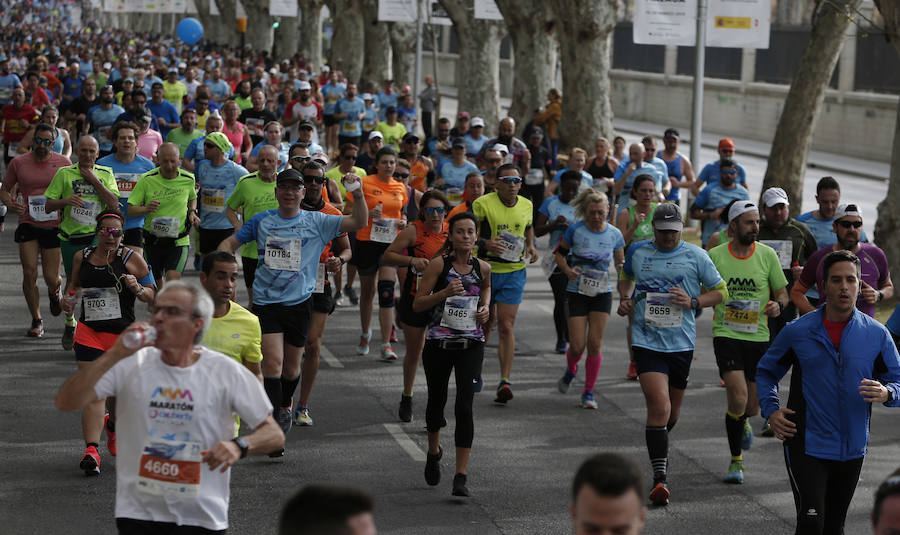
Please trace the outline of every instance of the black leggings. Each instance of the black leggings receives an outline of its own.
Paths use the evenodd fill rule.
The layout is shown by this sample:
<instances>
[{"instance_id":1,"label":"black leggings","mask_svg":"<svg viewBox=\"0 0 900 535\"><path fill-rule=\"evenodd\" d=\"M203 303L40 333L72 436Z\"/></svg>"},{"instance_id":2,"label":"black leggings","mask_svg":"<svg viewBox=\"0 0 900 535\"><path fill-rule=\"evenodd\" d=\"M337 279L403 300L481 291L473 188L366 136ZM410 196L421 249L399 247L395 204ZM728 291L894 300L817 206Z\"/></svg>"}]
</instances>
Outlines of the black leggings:
<instances>
[{"instance_id":1,"label":"black leggings","mask_svg":"<svg viewBox=\"0 0 900 535\"><path fill-rule=\"evenodd\" d=\"M554 306L553 315L555 327L557 335L557 342L568 342L568 330L567 323L568 317L567 296L566 287L569 281L567 277L558 268L550 275L549 279L554 299Z\"/></svg>"},{"instance_id":2,"label":"black leggings","mask_svg":"<svg viewBox=\"0 0 900 535\"><path fill-rule=\"evenodd\" d=\"M456 395L455 410L456 425L455 432L455 446L463 448L471 448L474 435L473 410L474 384L479 376L483 360L484 342L475 342L466 350L450 350L440 349L436 340L427 340L422 353L422 360L427 382L428 396L426 411L426 429L431 433L439 431L444 423L443 416L448 394L448 386L451 369L455 369L457 391Z\"/></svg>"},{"instance_id":3,"label":"black leggings","mask_svg":"<svg viewBox=\"0 0 900 535\"><path fill-rule=\"evenodd\" d=\"M797 510L797 523L795 535L843 535L846 515L857 485L864 457L847 461L826 460L810 456L804 453L802 444L795 440L784 445L784 456Z\"/></svg>"}]
</instances>

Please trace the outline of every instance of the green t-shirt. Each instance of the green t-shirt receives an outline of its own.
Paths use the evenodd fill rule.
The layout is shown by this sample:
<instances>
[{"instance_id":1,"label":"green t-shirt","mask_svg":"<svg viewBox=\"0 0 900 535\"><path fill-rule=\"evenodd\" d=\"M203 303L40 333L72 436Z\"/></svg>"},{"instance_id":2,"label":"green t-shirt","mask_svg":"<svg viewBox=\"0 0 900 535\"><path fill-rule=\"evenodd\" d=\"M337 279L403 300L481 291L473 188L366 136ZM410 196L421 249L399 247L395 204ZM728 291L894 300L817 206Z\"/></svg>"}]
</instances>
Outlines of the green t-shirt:
<instances>
[{"instance_id":1,"label":"green t-shirt","mask_svg":"<svg viewBox=\"0 0 900 535\"><path fill-rule=\"evenodd\" d=\"M86 204L82 207L76 207L68 205L63 209L61 222L59 226L64 236L77 237L94 234L96 227L96 217L104 208L103 202L90 183L82 177L77 164L58 168L44 195L49 199L63 199L75 194L79 195ZM119 193L112 169L106 166L94 165L93 172L104 187L118 197ZM118 209L117 203L110 208Z\"/></svg>"},{"instance_id":2,"label":"green t-shirt","mask_svg":"<svg viewBox=\"0 0 900 535\"><path fill-rule=\"evenodd\" d=\"M184 157L186 151L191 141L200 137L204 137L204 133L196 128L190 133L185 133L181 126L170 131L164 141L176 144L179 148L180 156Z\"/></svg>"},{"instance_id":3,"label":"green t-shirt","mask_svg":"<svg viewBox=\"0 0 900 535\"><path fill-rule=\"evenodd\" d=\"M740 340L764 342L769 341L768 317L764 313L772 292L786 287L787 282L774 249L762 243L755 242L753 252L747 258L738 258L731 252L731 241L718 246L709 251L709 255L718 271L726 282L728 294L727 300L715 307L713 335Z\"/></svg>"},{"instance_id":4,"label":"green t-shirt","mask_svg":"<svg viewBox=\"0 0 900 535\"><path fill-rule=\"evenodd\" d=\"M227 206L236 212L242 208L242 218L244 222L248 221L257 214L264 211L278 208L278 203L275 197L275 181L265 182L258 177L258 172L253 172L241 178L235 187L233 192L226 202ZM241 256L248 258L258 258L257 241L252 241L242 245L241 250Z\"/></svg>"},{"instance_id":5,"label":"green t-shirt","mask_svg":"<svg viewBox=\"0 0 900 535\"><path fill-rule=\"evenodd\" d=\"M241 95L237 95L233 98L238 105L241 111L252 108L252 104L250 96L246 97L247 98L239 96Z\"/></svg>"},{"instance_id":6,"label":"green t-shirt","mask_svg":"<svg viewBox=\"0 0 900 535\"><path fill-rule=\"evenodd\" d=\"M326 172L324 176L336 182L341 192L341 199L346 198L347 191L342 182L343 175L338 166L336 166ZM351 171L362 179L366 176L365 170L359 167L353 166Z\"/></svg>"},{"instance_id":7,"label":"green t-shirt","mask_svg":"<svg viewBox=\"0 0 900 535\"><path fill-rule=\"evenodd\" d=\"M525 232L527 228L532 226L533 208L532 202L524 197L519 196L515 205L511 207L506 206L500 199L497 192L484 195L472 203L472 210L479 222L479 234L482 239L500 239L504 244L507 250L502 256L495 256L479 249L479 256L483 256L491 265L492 273L508 273L517 271L525 268L525 264L522 260L525 246Z\"/></svg>"},{"instance_id":8,"label":"green t-shirt","mask_svg":"<svg viewBox=\"0 0 900 535\"><path fill-rule=\"evenodd\" d=\"M188 94L186 86L180 80L170 84L168 81L163 81L164 99L168 101L174 105L179 114L183 111L183 98Z\"/></svg>"},{"instance_id":9,"label":"green t-shirt","mask_svg":"<svg viewBox=\"0 0 900 535\"><path fill-rule=\"evenodd\" d=\"M184 232L188 208L191 200L196 199L194 174L180 168L178 177L171 179L166 179L160 173L160 169L156 168L143 174L136 184L127 202L132 206L143 206L154 200L161 203L155 212L146 214L143 230L162 238L175 238ZM175 246L185 246L190 244L190 238L188 234L175 241Z\"/></svg>"},{"instance_id":10,"label":"green t-shirt","mask_svg":"<svg viewBox=\"0 0 900 535\"><path fill-rule=\"evenodd\" d=\"M376 126L376 130L382 133L384 137L384 144L386 145L391 144L395 149L399 150L399 145L400 141L407 132L406 128L402 123L398 122L393 126L390 126L386 121L382 121Z\"/></svg>"}]
</instances>

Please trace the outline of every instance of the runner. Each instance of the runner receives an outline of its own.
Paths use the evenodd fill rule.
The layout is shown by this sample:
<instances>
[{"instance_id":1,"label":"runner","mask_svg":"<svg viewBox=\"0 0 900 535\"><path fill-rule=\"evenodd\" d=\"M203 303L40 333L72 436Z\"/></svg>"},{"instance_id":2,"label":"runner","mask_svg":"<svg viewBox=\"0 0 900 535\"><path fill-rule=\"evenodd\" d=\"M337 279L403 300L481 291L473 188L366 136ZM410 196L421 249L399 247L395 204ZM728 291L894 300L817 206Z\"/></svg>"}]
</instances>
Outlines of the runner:
<instances>
[{"instance_id":1,"label":"runner","mask_svg":"<svg viewBox=\"0 0 900 535\"><path fill-rule=\"evenodd\" d=\"M634 326L632 344L639 378L647 407L646 442L654 475L650 501L657 505L668 505L670 496L667 475L669 433L678 420L692 360L696 333L695 311L703 307L715 306L727 297L727 287L704 250L680 239L683 223L680 209L675 204L659 204L652 218L654 240L632 244L628 249L618 285L620 303L617 312L620 316L631 315ZM711 290L701 294L701 285Z\"/></svg>"},{"instance_id":2,"label":"runner","mask_svg":"<svg viewBox=\"0 0 900 535\"><path fill-rule=\"evenodd\" d=\"M50 148L52 152L60 154L68 158L71 156L72 150L70 135L68 131L58 126L59 112L55 106L47 105L42 108L40 120L38 124L45 124L55 128L53 143ZM33 138L37 124L28 131L20 142L17 150L18 154L24 154L30 151L34 143Z\"/></svg>"},{"instance_id":3,"label":"runner","mask_svg":"<svg viewBox=\"0 0 900 535\"><path fill-rule=\"evenodd\" d=\"M495 402L505 404L514 397L509 380L515 351L515 339L514 326L526 279L525 255L531 264L538 260L538 254L534 244L534 230L532 226L532 205L530 201L518 195L522 182L517 164L504 164L497 170L497 191L483 196L473 202L473 211L479 222L481 240L478 245L479 256L485 257L491 266L491 318L485 326L485 337L488 337L492 326L496 323L499 331L498 354L500 365L500 379ZM477 392L483 384L480 377Z\"/></svg>"},{"instance_id":4,"label":"runner","mask_svg":"<svg viewBox=\"0 0 900 535\"><path fill-rule=\"evenodd\" d=\"M379 321L382 338L381 357L386 360L396 360L397 356L391 346L390 339L393 317L395 268L391 266L381 269L381 256L402 228L406 227L405 208L408 199L406 187L393 177L396 167L396 152L391 146L386 146L378 151L375 158L376 174L365 176L362 189L370 216L367 226L356 233L356 243L351 262L356 268L359 275L361 289L359 309L362 332L357 350L358 355L368 355L371 336L370 324L376 287L376 272L378 276ZM354 198L348 195L345 213L353 208Z\"/></svg>"},{"instance_id":5,"label":"runner","mask_svg":"<svg viewBox=\"0 0 900 535\"><path fill-rule=\"evenodd\" d=\"M763 414L773 427L776 438L784 441L784 457L797 511L797 534L842 533L847 512L858 482L868 443L872 404L881 403L890 407L900 406L900 357L887 329L857 309L857 296L861 292L860 259L850 251L842 250L829 253L823 263L824 283L821 292L826 304L785 326L758 365L759 400ZM790 393L786 406L781 409L778 383L790 369L791 373Z\"/></svg>"},{"instance_id":6,"label":"runner","mask_svg":"<svg viewBox=\"0 0 900 535\"><path fill-rule=\"evenodd\" d=\"M750 201L738 201L729 208L729 226L734 239L709 251L709 256L719 273L726 273L728 298L716 306L713 325L713 344L720 377L725 383L727 402L725 426L732 461L723 482L738 484L744 483L744 463L741 451L750 449L753 442L753 433L749 419L759 413L755 380L757 364L768 348L770 339L768 321L781 315L788 302L787 283L775 250L761 242L757 242L760 218L757 206Z\"/></svg>"},{"instance_id":7,"label":"runner","mask_svg":"<svg viewBox=\"0 0 900 535\"><path fill-rule=\"evenodd\" d=\"M103 210L97 217L98 246L86 247L74 255L72 275L67 281L66 291L82 295L82 306L74 342L75 356L79 371L83 370L114 345L118 337L135 319L135 299L152 304L156 289L153 278L144 259L122 244L124 218L117 211ZM86 447L79 466L88 475L99 475L101 463L99 448L101 429L107 430L107 447L111 455L116 456L115 401L111 398L109 404L110 414L104 416L106 399L100 397L82 408L82 431ZM63 306L67 314L74 314L74 303L65 299Z\"/></svg>"},{"instance_id":8,"label":"runner","mask_svg":"<svg viewBox=\"0 0 900 535\"><path fill-rule=\"evenodd\" d=\"M625 242L621 232L615 227L607 223L609 212L609 202L605 194L590 189L580 193L573 203L577 222L567 228L556 249L556 261L568 282L566 289L568 301L570 346L567 352L567 369L557 385L560 391L566 394L577 372L577 366L587 346L587 354L585 368L585 387L581 397L581 408L596 409L597 405L594 395L594 389L603 357L601 351L603 335L611 310L613 286L609 279L611 269L619 270L624 261Z\"/></svg>"},{"instance_id":9,"label":"runner","mask_svg":"<svg viewBox=\"0 0 900 535\"><path fill-rule=\"evenodd\" d=\"M443 452L440 442L440 428L447 424L443 416L447 397L450 372L454 368L457 388L455 405L456 425L455 433L456 467L452 490L454 496L469 496L467 485L467 469L474 433L472 404L475 388L483 363L485 336L483 328L489 317L488 299L491 294L490 264L473 256L473 248L478 238L476 217L469 212L454 217L449 223L449 237L442 256L432 259L426 268L412 306L412 311L417 314L431 312L422 359L428 387L428 399L426 411L426 428L428 432L428 449L424 474L428 485L435 486L440 482L440 462Z\"/></svg>"},{"instance_id":10,"label":"runner","mask_svg":"<svg viewBox=\"0 0 900 535\"><path fill-rule=\"evenodd\" d=\"M159 167L142 175L128 200L130 214L143 219L143 233L147 246L146 255L158 285L163 287L163 279L167 282L180 279L189 255L190 227L199 225L200 220L196 213L197 202L194 175L178 167L179 155L177 146L166 142L159 151Z\"/></svg>"},{"instance_id":11,"label":"runner","mask_svg":"<svg viewBox=\"0 0 900 535\"><path fill-rule=\"evenodd\" d=\"M465 187L463 194L464 201L452 209L446 218L448 220L459 213L472 211L472 203L479 198L485 193L485 189L483 177L480 173L470 173L466 178Z\"/></svg>"},{"instance_id":12,"label":"runner","mask_svg":"<svg viewBox=\"0 0 900 535\"><path fill-rule=\"evenodd\" d=\"M218 244L234 233L234 228L226 215L226 201L232 194L235 187L241 178L249 173L247 169L227 159L226 154L231 145L226 136L219 131L207 134L204 144L204 153L206 158L198 163L195 170L196 181L199 187L200 202L199 249L200 254L204 256L217 248Z\"/></svg>"},{"instance_id":13,"label":"runner","mask_svg":"<svg viewBox=\"0 0 900 535\"><path fill-rule=\"evenodd\" d=\"M40 254L42 275L47 288L51 314L57 316L61 313L60 294L61 278L59 274L60 256L60 241L58 235L59 211L46 211L45 191L59 168L71 165L68 157L50 151L54 136L54 127L40 123L34 130L32 152L13 158L6 170L6 174L0 187L0 201L18 214L19 222L14 238L19 248L19 256L22 267L22 285L26 303L32 319L30 329L26 332L29 337L43 337L44 331L37 280L38 258ZM12 198L12 191L18 190L17 198Z\"/></svg>"},{"instance_id":14,"label":"runner","mask_svg":"<svg viewBox=\"0 0 900 535\"><path fill-rule=\"evenodd\" d=\"M446 243L448 234L445 219L450 207L446 198L440 191L432 190L423 194L420 204L421 208L416 219L401 232L385 252L381 262L387 265L402 266L410 268L404 279L399 306L399 319L403 326L406 348L403 364L403 388L398 412L400 421L412 422L412 407L414 382L425 340L426 328L431 320L431 314L413 312L413 302L417 294L417 288L431 260Z\"/></svg>"},{"instance_id":15,"label":"runner","mask_svg":"<svg viewBox=\"0 0 900 535\"><path fill-rule=\"evenodd\" d=\"M269 146L275 147L278 153L277 162L277 172L284 171L288 163L290 145L282 140L283 136L283 126L278 121L270 121L263 127L264 139L254 146L247 161L246 168L251 171L255 171L259 168L258 159L258 154L262 147Z\"/></svg>"}]
</instances>

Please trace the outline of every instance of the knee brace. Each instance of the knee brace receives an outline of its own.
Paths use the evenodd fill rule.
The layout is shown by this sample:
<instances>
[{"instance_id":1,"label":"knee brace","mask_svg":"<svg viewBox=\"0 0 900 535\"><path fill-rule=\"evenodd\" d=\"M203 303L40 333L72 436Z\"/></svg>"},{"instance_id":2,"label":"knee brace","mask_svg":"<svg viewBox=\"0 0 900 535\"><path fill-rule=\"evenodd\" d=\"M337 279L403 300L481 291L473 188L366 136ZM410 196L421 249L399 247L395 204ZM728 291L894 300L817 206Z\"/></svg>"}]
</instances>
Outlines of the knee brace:
<instances>
[{"instance_id":1,"label":"knee brace","mask_svg":"<svg viewBox=\"0 0 900 535\"><path fill-rule=\"evenodd\" d=\"M394 290L395 282L392 280L379 280L377 284L379 308L393 308L395 300Z\"/></svg>"}]
</instances>

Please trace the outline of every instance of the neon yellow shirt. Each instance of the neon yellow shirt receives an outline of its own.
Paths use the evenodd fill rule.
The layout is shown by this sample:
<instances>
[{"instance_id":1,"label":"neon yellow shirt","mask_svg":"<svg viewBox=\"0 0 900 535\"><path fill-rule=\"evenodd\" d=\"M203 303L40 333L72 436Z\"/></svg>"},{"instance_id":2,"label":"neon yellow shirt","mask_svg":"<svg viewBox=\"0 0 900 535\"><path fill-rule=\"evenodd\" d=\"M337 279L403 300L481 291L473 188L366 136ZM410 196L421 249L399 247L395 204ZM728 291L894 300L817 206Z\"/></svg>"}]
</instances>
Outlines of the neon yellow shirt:
<instances>
[{"instance_id":1,"label":"neon yellow shirt","mask_svg":"<svg viewBox=\"0 0 900 535\"><path fill-rule=\"evenodd\" d=\"M78 164L58 168L44 195L49 199L63 199L77 193L86 204L82 207L75 207L68 205L63 209L61 222L59 227L62 232L71 237L89 235L95 233L96 223L93 219L105 208L103 202L96 193L93 186L80 175ZM93 172L104 187L118 197L119 193L115 177L111 168L106 166L94 165ZM118 209L117 204L110 208Z\"/></svg>"},{"instance_id":2,"label":"neon yellow shirt","mask_svg":"<svg viewBox=\"0 0 900 535\"><path fill-rule=\"evenodd\" d=\"M495 256L484 251L479 251L479 255L487 260L491 265L492 273L508 273L520 270L525 268L525 263L521 260L525 246L525 232L527 228L532 226L533 206L531 201L518 195L516 204L511 207L505 205L500 199L497 193L493 192L482 196L472 203L472 210L479 222L479 236L483 239L493 239L498 238L507 243L510 250L516 252L520 261L512 261ZM504 240L500 233L511 233L516 239Z\"/></svg>"},{"instance_id":3,"label":"neon yellow shirt","mask_svg":"<svg viewBox=\"0 0 900 535\"><path fill-rule=\"evenodd\" d=\"M268 183L259 178L258 171L241 178L226 203L228 207L235 211L242 210L243 222L248 221L257 214L264 211L278 208L278 203L275 197L275 180ZM252 241L242 245L241 250L241 256L248 258L258 258L257 241Z\"/></svg>"},{"instance_id":4,"label":"neon yellow shirt","mask_svg":"<svg viewBox=\"0 0 900 535\"><path fill-rule=\"evenodd\" d=\"M148 204L152 201L159 201L160 205L156 211L146 215L143 229L162 238L174 238L184 232L188 206L191 200L196 199L195 184L194 176L186 170L179 169L179 176L172 179L167 179L161 176L158 167L143 174L136 184L128 201L130 206L142 206ZM175 246L186 246L190 244L190 238L188 234L175 241Z\"/></svg>"},{"instance_id":5,"label":"neon yellow shirt","mask_svg":"<svg viewBox=\"0 0 900 535\"><path fill-rule=\"evenodd\" d=\"M335 181L340 189L342 199L346 198L346 190L341 180L343 176L338 166L336 166L326 172L324 176ZM351 171L362 179L366 176L365 170L357 166L353 166Z\"/></svg>"},{"instance_id":6,"label":"neon yellow shirt","mask_svg":"<svg viewBox=\"0 0 900 535\"><path fill-rule=\"evenodd\" d=\"M186 86L181 81L177 81L174 83L170 83L167 81L163 81L164 99L168 101L174 105L178 113L181 114L183 107L183 98L188 94Z\"/></svg>"},{"instance_id":7,"label":"neon yellow shirt","mask_svg":"<svg viewBox=\"0 0 900 535\"><path fill-rule=\"evenodd\" d=\"M401 123L397 122L394 126L390 126L386 121L383 121L378 123L375 130L381 132L384 137L384 144L386 145L391 144L395 149L399 150L399 142L407 132L405 126Z\"/></svg>"}]
</instances>

